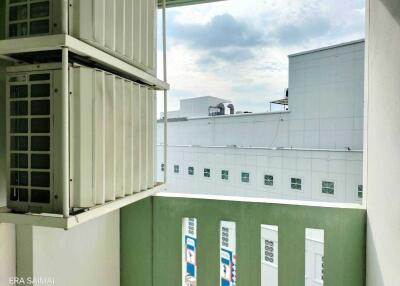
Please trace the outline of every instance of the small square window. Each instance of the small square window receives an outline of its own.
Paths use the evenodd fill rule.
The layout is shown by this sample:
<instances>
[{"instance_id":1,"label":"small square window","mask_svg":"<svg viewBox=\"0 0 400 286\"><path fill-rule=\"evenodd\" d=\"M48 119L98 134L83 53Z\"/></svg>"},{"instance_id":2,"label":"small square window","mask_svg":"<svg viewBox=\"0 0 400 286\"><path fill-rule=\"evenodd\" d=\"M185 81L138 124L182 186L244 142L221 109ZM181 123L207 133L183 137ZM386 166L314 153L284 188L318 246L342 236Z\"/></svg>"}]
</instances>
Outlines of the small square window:
<instances>
[{"instance_id":1,"label":"small square window","mask_svg":"<svg viewBox=\"0 0 400 286\"><path fill-rule=\"evenodd\" d=\"M247 172L242 172L241 175L241 181L245 183L249 183L250 181L250 174Z\"/></svg>"},{"instance_id":2,"label":"small square window","mask_svg":"<svg viewBox=\"0 0 400 286\"><path fill-rule=\"evenodd\" d=\"M179 165L174 165L174 173L179 173Z\"/></svg>"},{"instance_id":3,"label":"small square window","mask_svg":"<svg viewBox=\"0 0 400 286\"><path fill-rule=\"evenodd\" d=\"M333 195L334 193L334 182L326 181L322 181L322 193L325 194Z\"/></svg>"},{"instance_id":4,"label":"small square window","mask_svg":"<svg viewBox=\"0 0 400 286\"><path fill-rule=\"evenodd\" d=\"M190 166L189 168L188 166L188 174L190 175L194 175L194 167Z\"/></svg>"},{"instance_id":5,"label":"small square window","mask_svg":"<svg viewBox=\"0 0 400 286\"><path fill-rule=\"evenodd\" d=\"M164 171L165 170L165 166L163 162L161 165L161 171Z\"/></svg>"},{"instance_id":6,"label":"small square window","mask_svg":"<svg viewBox=\"0 0 400 286\"><path fill-rule=\"evenodd\" d=\"M363 198L363 185L358 185L358 198L361 199Z\"/></svg>"},{"instance_id":7,"label":"small square window","mask_svg":"<svg viewBox=\"0 0 400 286\"><path fill-rule=\"evenodd\" d=\"M302 190L302 180L299 178L291 178L291 189L294 190Z\"/></svg>"},{"instance_id":8,"label":"small square window","mask_svg":"<svg viewBox=\"0 0 400 286\"><path fill-rule=\"evenodd\" d=\"M229 171L227 170L221 170L221 179L224 180L228 180L229 178Z\"/></svg>"},{"instance_id":9,"label":"small square window","mask_svg":"<svg viewBox=\"0 0 400 286\"><path fill-rule=\"evenodd\" d=\"M273 186L274 184L274 177L271 175L264 175L264 185L269 186Z\"/></svg>"},{"instance_id":10,"label":"small square window","mask_svg":"<svg viewBox=\"0 0 400 286\"><path fill-rule=\"evenodd\" d=\"M210 169L208 168L204 168L204 177L210 177Z\"/></svg>"}]
</instances>

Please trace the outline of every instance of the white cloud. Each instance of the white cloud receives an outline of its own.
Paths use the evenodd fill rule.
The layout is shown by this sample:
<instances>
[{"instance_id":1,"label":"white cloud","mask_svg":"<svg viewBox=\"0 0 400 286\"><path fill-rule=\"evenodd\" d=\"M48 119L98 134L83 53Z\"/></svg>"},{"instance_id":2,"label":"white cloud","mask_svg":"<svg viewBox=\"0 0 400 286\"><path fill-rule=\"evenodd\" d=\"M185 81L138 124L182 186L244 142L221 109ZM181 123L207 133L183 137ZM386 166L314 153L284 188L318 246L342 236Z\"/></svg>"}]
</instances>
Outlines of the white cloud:
<instances>
[{"instance_id":1,"label":"white cloud","mask_svg":"<svg viewBox=\"0 0 400 286\"><path fill-rule=\"evenodd\" d=\"M288 54L362 38L364 34L364 0L230 0L215 3L168 9L168 77L171 87L169 109L177 109L180 98L208 95L231 99L237 106L237 110L266 111L267 101L282 97L284 88L288 86ZM215 19L221 19L229 23L229 27L225 29L223 24ZM159 63L161 63L161 54L159 54Z\"/></svg>"}]
</instances>

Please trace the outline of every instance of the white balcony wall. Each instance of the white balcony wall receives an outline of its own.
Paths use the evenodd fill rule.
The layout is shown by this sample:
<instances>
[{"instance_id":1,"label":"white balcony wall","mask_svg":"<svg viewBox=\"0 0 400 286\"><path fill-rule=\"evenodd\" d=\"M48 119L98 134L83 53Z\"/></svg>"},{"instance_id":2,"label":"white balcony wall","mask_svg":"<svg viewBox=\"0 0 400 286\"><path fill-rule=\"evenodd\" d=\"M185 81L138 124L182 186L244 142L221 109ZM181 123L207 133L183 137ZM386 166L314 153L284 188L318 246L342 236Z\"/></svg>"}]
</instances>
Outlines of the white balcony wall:
<instances>
[{"instance_id":1,"label":"white balcony wall","mask_svg":"<svg viewBox=\"0 0 400 286\"><path fill-rule=\"evenodd\" d=\"M54 285L60 286L81 285L94 285L99 286L120 285L120 271L119 210L111 213L66 231L61 229L56 229L43 227L21 226L17 226L17 247L18 251L17 272L17 276L26 280L30 277L43 278L54 278Z\"/></svg>"},{"instance_id":2,"label":"white balcony wall","mask_svg":"<svg viewBox=\"0 0 400 286\"><path fill-rule=\"evenodd\" d=\"M400 278L398 268L398 254L400 250L399 240L400 236L400 197L398 180L400 172L400 150L399 146L400 134L400 83L399 79L400 71L400 57L399 53L400 33L400 1L370 0L367 4L367 30L369 34L367 38L367 51L366 62L368 76L366 98L366 147L364 175L367 192L367 270L366 286L385 285L400 285Z\"/></svg>"},{"instance_id":3,"label":"white balcony wall","mask_svg":"<svg viewBox=\"0 0 400 286\"><path fill-rule=\"evenodd\" d=\"M9 277L14 277L16 274L16 258L15 235L15 226L11 224L0 223L0 285L8 285ZM0 205L2 206L6 205L7 198L6 183L6 163L5 152L0 152ZM0 118L5 118L5 104L6 100L5 95L5 68L0 61ZM6 133L5 128L5 121L0 121L0 150L5 150L5 137Z\"/></svg>"}]
</instances>

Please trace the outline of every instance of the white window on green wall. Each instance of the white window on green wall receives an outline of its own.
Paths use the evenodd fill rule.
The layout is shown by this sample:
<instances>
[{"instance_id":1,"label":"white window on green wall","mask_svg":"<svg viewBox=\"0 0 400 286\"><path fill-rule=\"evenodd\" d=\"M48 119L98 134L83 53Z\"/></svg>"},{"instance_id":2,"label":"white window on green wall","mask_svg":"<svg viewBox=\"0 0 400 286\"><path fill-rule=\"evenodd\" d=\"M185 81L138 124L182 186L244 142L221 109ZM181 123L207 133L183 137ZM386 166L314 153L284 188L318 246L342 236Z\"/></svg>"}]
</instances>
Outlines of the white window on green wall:
<instances>
[{"instance_id":1,"label":"white window on green wall","mask_svg":"<svg viewBox=\"0 0 400 286\"><path fill-rule=\"evenodd\" d=\"M322 193L325 194L333 195L334 193L334 182L328 181L322 181Z\"/></svg>"},{"instance_id":2,"label":"white window on green wall","mask_svg":"<svg viewBox=\"0 0 400 286\"><path fill-rule=\"evenodd\" d=\"M302 190L302 179L298 178L291 178L291 189L294 190Z\"/></svg>"},{"instance_id":3,"label":"white window on green wall","mask_svg":"<svg viewBox=\"0 0 400 286\"><path fill-rule=\"evenodd\" d=\"M221 170L221 179L224 180L228 180L229 178L229 171L227 170Z\"/></svg>"},{"instance_id":4,"label":"white window on green wall","mask_svg":"<svg viewBox=\"0 0 400 286\"><path fill-rule=\"evenodd\" d=\"M241 175L241 181L245 183L249 183L250 181L250 173L246 172L242 172Z\"/></svg>"},{"instance_id":5,"label":"white window on green wall","mask_svg":"<svg viewBox=\"0 0 400 286\"><path fill-rule=\"evenodd\" d=\"M264 175L264 185L269 186L273 186L274 184L274 177L271 175Z\"/></svg>"},{"instance_id":6,"label":"white window on green wall","mask_svg":"<svg viewBox=\"0 0 400 286\"><path fill-rule=\"evenodd\" d=\"M204 168L204 177L210 177L210 169L208 168Z\"/></svg>"},{"instance_id":7,"label":"white window on green wall","mask_svg":"<svg viewBox=\"0 0 400 286\"><path fill-rule=\"evenodd\" d=\"M190 166L189 168L188 166L188 174L190 175L194 175L194 167Z\"/></svg>"},{"instance_id":8,"label":"white window on green wall","mask_svg":"<svg viewBox=\"0 0 400 286\"><path fill-rule=\"evenodd\" d=\"M179 173L179 165L174 165L174 173Z\"/></svg>"},{"instance_id":9,"label":"white window on green wall","mask_svg":"<svg viewBox=\"0 0 400 286\"><path fill-rule=\"evenodd\" d=\"M197 231L197 218L189 218L185 217L187 218L183 218L182 245L182 285L196 285L197 277Z\"/></svg>"},{"instance_id":10,"label":"white window on green wall","mask_svg":"<svg viewBox=\"0 0 400 286\"><path fill-rule=\"evenodd\" d=\"M358 198L362 199L363 197L363 185L358 185L358 193L357 191L358 195Z\"/></svg>"}]
</instances>

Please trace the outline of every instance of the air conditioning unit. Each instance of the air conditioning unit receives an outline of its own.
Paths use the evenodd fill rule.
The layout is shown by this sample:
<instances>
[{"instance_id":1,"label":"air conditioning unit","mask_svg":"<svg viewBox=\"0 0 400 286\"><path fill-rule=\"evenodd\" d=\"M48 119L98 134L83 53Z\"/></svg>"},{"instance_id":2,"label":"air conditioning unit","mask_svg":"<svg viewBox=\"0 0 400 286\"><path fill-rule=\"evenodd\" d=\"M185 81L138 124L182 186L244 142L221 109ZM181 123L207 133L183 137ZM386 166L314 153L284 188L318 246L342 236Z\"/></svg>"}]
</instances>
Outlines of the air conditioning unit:
<instances>
[{"instance_id":1,"label":"air conditioning unit","mask_svg":"<svg viewBox=\"0 0 400 286\"><path fill-rule=\"evenodd\" d=\"M146 71L154 75L156 71L156 23L157 4L155 0L39 0L6 0L6 38L11 39L25 37L58 34L67 34L86 42ZM63 27L62 19L68 19L67 27Z\"/></svg>"},{"instance_id":2,"label":"air conditioning unit","mask_svg":"<svg viewBox=\"0 0 400 286\"><path fill-rule=\"evenodd\" d=\"M156 102L155 91L145 86L101 70L71 64L69 68L69 127L70 154L69 163L71 208L87 208L151 188L155 185L154 168ZM39 212L62 213L61 176L61 80L61 63L47 63L49 64L12 66L7 68L7 149L8 195L7 206L11 209L23 212Z\"/></svg>"}]
</instances>

